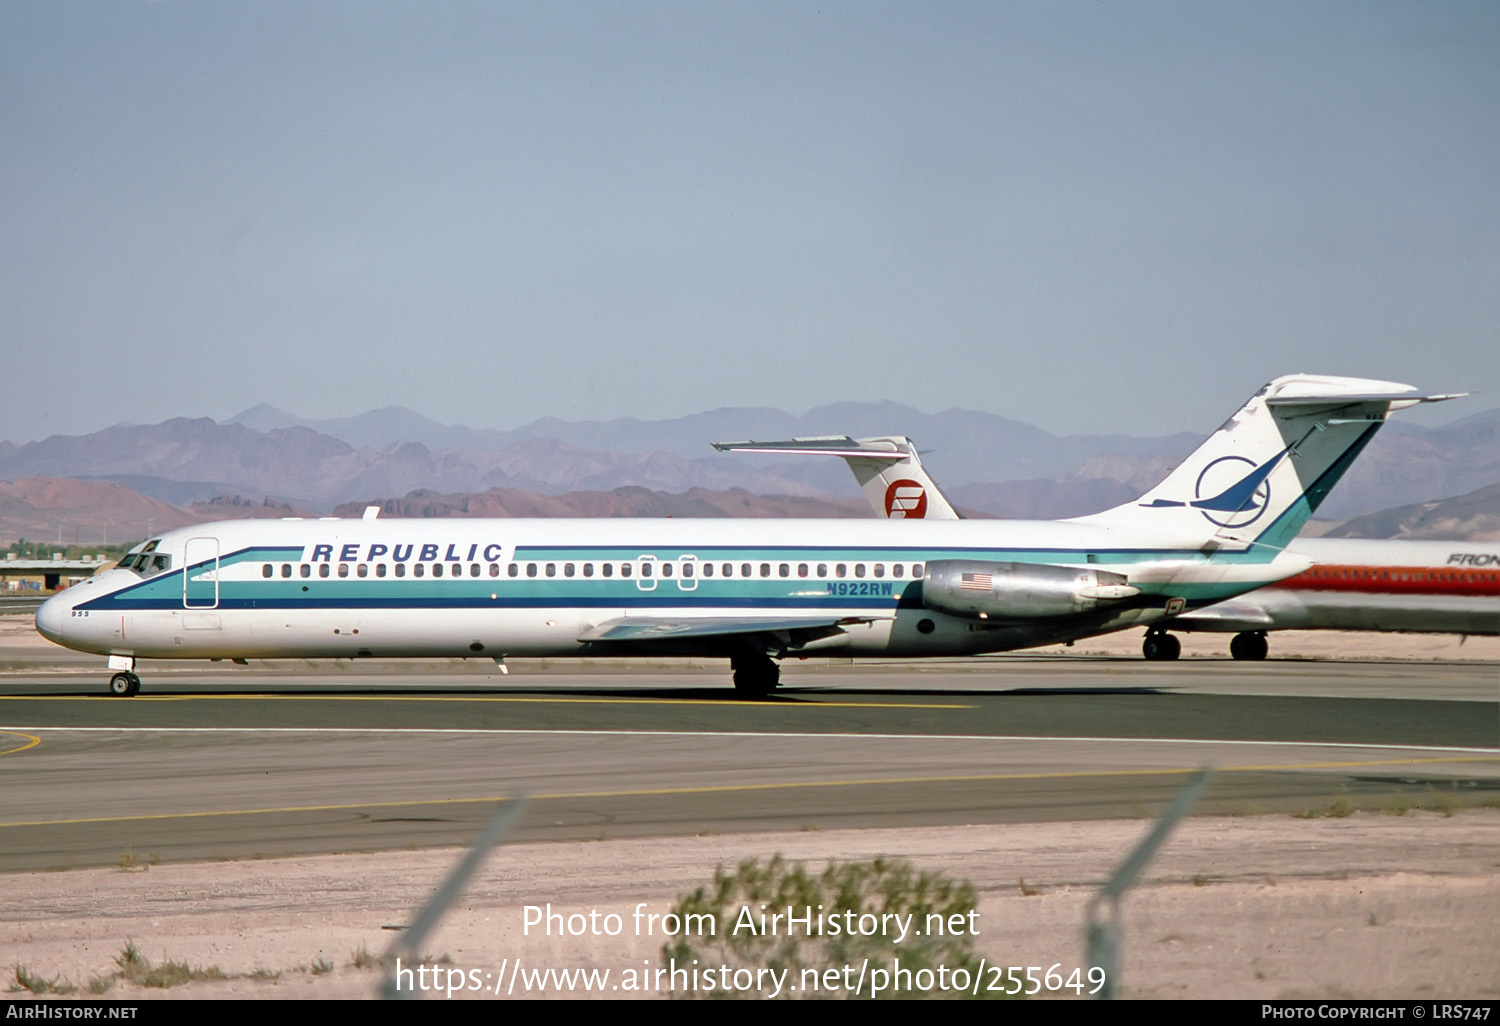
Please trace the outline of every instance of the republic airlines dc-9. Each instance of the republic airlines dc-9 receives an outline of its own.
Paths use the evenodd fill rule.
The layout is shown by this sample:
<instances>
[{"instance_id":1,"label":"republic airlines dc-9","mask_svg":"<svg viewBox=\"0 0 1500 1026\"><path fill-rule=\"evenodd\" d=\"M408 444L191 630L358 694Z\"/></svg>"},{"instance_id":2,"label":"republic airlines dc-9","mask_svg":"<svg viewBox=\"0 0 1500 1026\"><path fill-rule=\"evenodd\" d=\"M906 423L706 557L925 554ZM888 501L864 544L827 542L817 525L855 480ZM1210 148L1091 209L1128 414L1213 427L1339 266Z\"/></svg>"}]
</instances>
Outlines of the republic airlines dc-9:
<instances>
[{"instance_id":1,"label":"republic airlines dc-9","mask_svg":"<svg viewBox=\"0 0 1500 1026\"><path fill-rule=\"evenodd\" d=\"M1065 521L566 519L417 520L366 518L220 522L178 529L136 547L118 566L45 601L35 617L41 634L60 645L108 657L113 694L137 694L136 662L144 658L227 659L433 657L580 656L688 656L729 658L737 691L758 698L778 686L780 658L809 654L916 657L966 655L1031 647L1153 624L1305 571L1313 561L1284 549L1393 410L1450 397L1391 382L1294 374L1267 384L1162 482L1138 500L1099 514Z\"/></svg>"}]
</instances>

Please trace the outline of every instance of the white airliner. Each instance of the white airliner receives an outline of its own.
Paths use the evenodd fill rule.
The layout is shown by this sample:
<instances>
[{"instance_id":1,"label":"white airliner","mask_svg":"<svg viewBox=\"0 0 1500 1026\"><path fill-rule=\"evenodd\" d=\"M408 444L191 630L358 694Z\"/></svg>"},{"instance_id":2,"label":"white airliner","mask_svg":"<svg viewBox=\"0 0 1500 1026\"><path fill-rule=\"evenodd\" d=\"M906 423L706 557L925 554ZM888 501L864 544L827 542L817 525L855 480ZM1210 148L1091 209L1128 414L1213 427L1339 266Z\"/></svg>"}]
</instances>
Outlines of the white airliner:
<instances>
[{"instance_id":1,"label":"white airliner","mask_svg":"<svg viewBox=\"0 0 1500 1026\"><path fill-rule=\"evenodd\" d=\"M1419 393L1408 384L1298 374L1277 379L1259 391L1161 484L1136 501L1090 517L1051 522L970 520L894 523L884 520L381 520L373 508L360 520L233 521L183 528L143 543L114 568L45 601L35 617L40 633L59 644L109 657L111 692L126 696L139 691L138 658L232 658L483 657L669 655L729 658L737 690L758 697L778 686L780 657L813 653L921 657L1009 650L1149 625L1307 570L1312 560L1282 550L1393 410L1453 396Z\"/></svg>"},{"instance_id":2,"label":"white airliner","mask_svg":"<svg viewBox=\"0 0 1500 1026\"><path fill-rule=\"evenodd\" d=\"M1229 651L1236 660L1261 660L1269 653L1268 631L1321 629L1500 636L1500 544L1480 542L1297 538L1287 548L1315 563L1310 569L1229 600L1187 610L1150 626L1142 647L1147 659L1176 659L1182 647L1169 631L1233 633ZM926 471L911 439L898 436L863 438L828 436L769 442L750 441L714 444L721 451L837 456L847 460L876 514L893 519L960 520L958 513Z\"/></svg>"}]
</instances>

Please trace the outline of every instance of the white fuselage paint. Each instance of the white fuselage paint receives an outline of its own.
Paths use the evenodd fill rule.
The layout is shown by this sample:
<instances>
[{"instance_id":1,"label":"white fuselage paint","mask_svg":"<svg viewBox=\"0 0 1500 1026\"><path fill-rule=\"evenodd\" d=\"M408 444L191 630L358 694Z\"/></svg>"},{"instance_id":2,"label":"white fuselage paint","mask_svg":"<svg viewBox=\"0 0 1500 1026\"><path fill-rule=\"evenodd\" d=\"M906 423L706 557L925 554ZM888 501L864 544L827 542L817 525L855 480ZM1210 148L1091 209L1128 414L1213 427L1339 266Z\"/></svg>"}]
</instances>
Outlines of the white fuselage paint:
<instances>
[{"instance_id":1,"label":"white fuselage paint","mask_svg":"<svg viewBox=\"0 0 1500 1026\"><path fill-rule=\"evenodd\" d=\"M642 614L658 618L835 617L851 620L836 633L795 646L796 652L835 651L850 655L951 655L1004 650L1155 622L1172 596L1199 606L1304 570L1307 560L1283 555L1264 561L1210 558L1165 539L1136 539L1129 549L1108 526L1044 522L733 521L705 520L381 520L223 521L162 535L152 556L166 556L172 569L148 577L131 570L110 570L49 600L36 620L50 639L81 651L149 658L294 658L375 656L478 657L696 653L723 649L724 637L685 643L585 643L579 636L600 623ZM949 616L921 606L915 573L929 560L947 558L1007 560L1108 569L1128 574L1143 590L1139 600L1090 617L1046 623L998 623Z\"/></svg>"}]
</instances>

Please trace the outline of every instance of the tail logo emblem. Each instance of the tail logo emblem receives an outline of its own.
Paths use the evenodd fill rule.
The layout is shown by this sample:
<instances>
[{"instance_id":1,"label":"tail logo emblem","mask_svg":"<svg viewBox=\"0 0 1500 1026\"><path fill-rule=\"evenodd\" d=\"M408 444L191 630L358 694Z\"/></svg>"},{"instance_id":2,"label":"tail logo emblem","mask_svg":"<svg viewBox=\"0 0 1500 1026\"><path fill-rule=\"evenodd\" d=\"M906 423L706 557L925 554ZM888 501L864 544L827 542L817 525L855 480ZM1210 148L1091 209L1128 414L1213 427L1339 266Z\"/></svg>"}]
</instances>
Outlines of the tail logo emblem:
<instances>
[{"instance_id":1,"label":"tail logo emblem","mask_svg":"<svg viewBox=\"0 0 1500 1026\"><path fill-rule=\"evenodd\" d=\"M1187 506L1199 510L1210 523L1227 528L1241 528L1256 522L1269 506L1271 491L1268 477L1289 451L1289 447L1259 466L1244 456L1224 456L1210 462L1199 475L1195 487L1195 499L1187 502L1159 499L1141 505L1155 508Z\"/></svg>"},{"instance_id":2,"label":"tail logo emblem","mask_svg":"<svg viewBox=\"0 0 1500 1026\"><path fill-rule=\"evenodd\" d=\"M884 508L888 519L924 519L927 511L927 499L925 488L918 482L908 479L899 479L890 483L884 497Z\"/></svg>"}]
</instances>

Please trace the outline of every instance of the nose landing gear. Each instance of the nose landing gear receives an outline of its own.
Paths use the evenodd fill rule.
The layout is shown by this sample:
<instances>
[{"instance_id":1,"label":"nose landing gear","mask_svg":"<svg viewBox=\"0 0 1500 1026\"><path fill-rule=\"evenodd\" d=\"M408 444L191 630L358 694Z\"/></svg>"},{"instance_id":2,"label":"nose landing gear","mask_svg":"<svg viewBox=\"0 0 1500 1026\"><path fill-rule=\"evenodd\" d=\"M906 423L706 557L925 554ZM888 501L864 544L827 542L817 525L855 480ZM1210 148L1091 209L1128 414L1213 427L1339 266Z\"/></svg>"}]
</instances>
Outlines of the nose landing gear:
<instances>
[{"instance_id":1,"label":"nose landing gear","mask_svg":"<svg viewBox=\"0 0 1500 1026\"><path fill-rule=\"evenodd\" d=\"M134 672L127 671L114 674L110 681L109 688L112 695L123 697L135 696L139 691L141 683L140 679Z\"/></svg>"}]
</instances>

